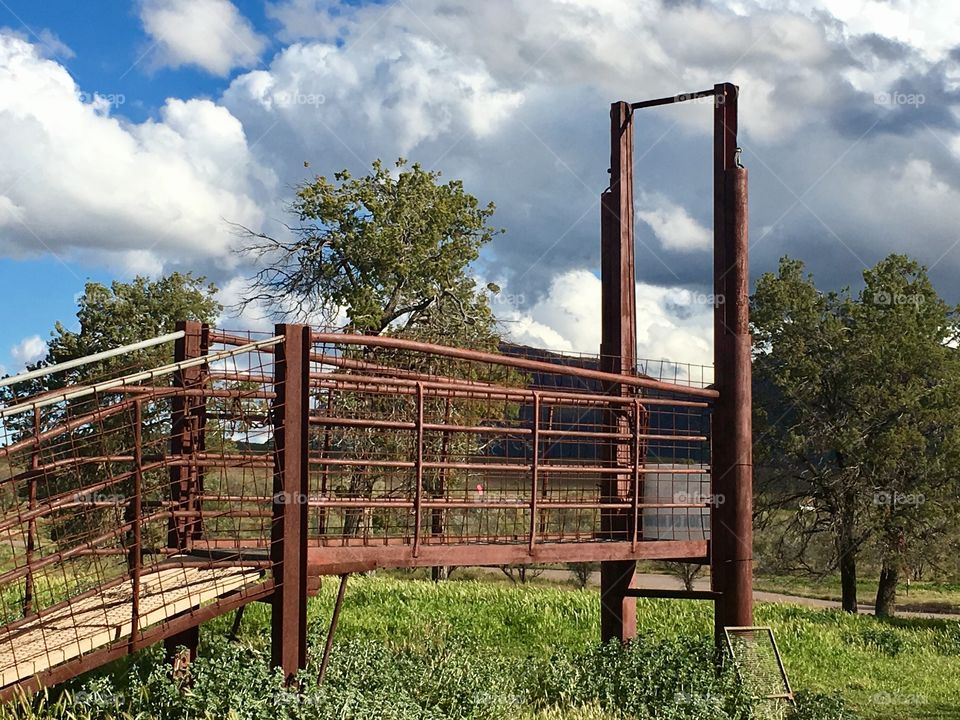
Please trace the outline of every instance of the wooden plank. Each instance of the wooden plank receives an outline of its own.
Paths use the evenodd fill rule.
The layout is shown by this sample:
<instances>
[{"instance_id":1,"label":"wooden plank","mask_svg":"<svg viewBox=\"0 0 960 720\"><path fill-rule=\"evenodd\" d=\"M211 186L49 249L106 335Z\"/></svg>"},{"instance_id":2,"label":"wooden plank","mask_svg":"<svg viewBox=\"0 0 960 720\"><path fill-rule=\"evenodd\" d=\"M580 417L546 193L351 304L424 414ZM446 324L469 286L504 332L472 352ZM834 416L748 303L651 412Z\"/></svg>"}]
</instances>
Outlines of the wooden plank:
<instances>
[{"instance_id":1,"label":"wooden plank","mask_svg":"<svg viewBox=\"0 0 960 720\"><path fill-rule=\"evenodd\" d=\"M0 636L0 687L14 683L130 635L132 627L133 582L104 589L103 593L71 603L48 615L44 615ZM260 571L248 568L227 568L173 567L142 575L140 582L138 628L146 628L260 580Z\"/></svg>"}]
</instances>

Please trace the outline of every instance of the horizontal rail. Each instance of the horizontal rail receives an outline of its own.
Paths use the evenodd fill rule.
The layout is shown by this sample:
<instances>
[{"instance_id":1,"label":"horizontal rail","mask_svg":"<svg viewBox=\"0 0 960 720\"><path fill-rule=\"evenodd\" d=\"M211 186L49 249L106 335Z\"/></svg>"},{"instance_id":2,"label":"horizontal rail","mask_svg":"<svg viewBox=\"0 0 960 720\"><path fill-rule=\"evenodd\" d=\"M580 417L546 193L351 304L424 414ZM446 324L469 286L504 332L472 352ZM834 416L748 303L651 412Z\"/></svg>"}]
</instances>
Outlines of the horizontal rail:
<instances>
[{"instance_id":1,"label":"horizontal rail","mask_svg":"<svg viewBox=\"0 0 960 720\"><path fill-rule=\"evenodd\" d=\"M16 384L59 372L64 371L139 350L174 341L185 336L185 331L177 331L146 340L68 361L47 366L6 378L0 379L0 387Z\"/></svg>"},{"instance_id":2,"label":"horizontal rail","mask_svg":"<svg viewBox=\"0 0 960 720\"><path fill-rule=\"evenodd\" d=\"M399 338L341 333L312 333L312 342L339 345L358 345L419 352L468 361L481 362L559 375L567 375L595 380L615 385L623 385L706 398L719 398L718 391L708 388L695 388L632 375L623 375L553 363L427 343Z\"/></svg>"},{"instance_id":3,"label":"horizontal rail","mask_svg":"<svg viewBox=\"0 0 960 720\"><path fill-rule=\"evenodd\" d=\"M338 427L349 427L369 429L416 430L416 423L411 421L399 421L358 418L346 418L311 415L309 421L314 424ZM423 430L428 431L457 432L462 433L528 436L534 431L528 427L490 426L467 426L437 423L423 423ZM630 439L634 437L633 433L567 430L539 430L541 436L567 438L577 437L599 439ZM640 433L639 438L645 440L659 441L698 442L706 441L708 437L700 435L646 434Z\"/></svg>"},{"instance_id":4,"label":"horizontal rail","mask_svg":"<svg viewBox=\"0 0 960 720\"><path fill-rule=\"evenodd\" d=\"M660 106L689 101L705 97L709 97L717 95L715 89L700 91L689 93L684 93L672 96L636 102L630 104L631 110L635 110L650 107Z\"/></svg>"},{"instance_id":5,"label":"horizontal rail","mask_svg":"<svg viewBox=\"0 0 960 720\"><path fill-rule=\"evenodd\" d=\"M722 593L717 591L701 590L697 590L638 588L630 588L624 591L625 597L660 599L683 599L706 600L714 601L722 597Z\"/></svg>"},{"instance_id":6,"label":"horizontal rail","mask_svg":"<svg viewBox=\"0 0 960 720\"><path fill-rule=\"evenodd\" d=\"M0 418L6 417L70 400L109 390L132 383L168 375L180 370L207 364L264 348L273 346L283 342L283 336L276 336L269 339L195 358L128 375L123 377L94 384L70 391L66 391L39 401L27 402L0 409Z\"/></svg>"},{"instance_id":7,"label":"horizontal rail","mask_svg":"<svg viewBox=\"0 0 960 720\"><path fill-rule=\"evenodd\" d=\"M433 461L424 461L423 468L438 469L444 468L451 469L499 471L506 472L531 472L533 463L500 463ZM322 458L310 457L309 461L311 465L321 465L396 468L413 468L415 464L411 461L350 458ZM618 466L578 465L568 465L541 463L537 469L542 472L599 474L610 473L629 473L631 468ZM646 467L638 469L641 474L709 474L710 468L701 466L677 468Z\"/></svg>"},{"instance_id":8,"label":"horizontal rail","mask_svg":"<svg viewBox=\"0 0 960 720\"><path fill-rule=\"evenodd\" d=\"M467 380L448 379L438 380L442 376L430 375L435 379L417 381L409 378L381 377L328 372L312 372L310 376L311 386L336 390L386 394L415 394L418 382L432 395L440 397L451 397L471 399L525 400L532 399L535 392L545 400L567 405L607 406L611 404L633 405L633 398L582 392L567 392L545 388L512 387ZM211 371L208 376L214 380L230 380L266 384L274 382L272 377L257 373ZM710 403L702 401L678 400L670 398L643 397L644 406L660 406L702 408L710 408ZM392 387L401 388L395 391L384 390Z\"/></svg>"},{"instance_id":9,"label":"horizontal rail","mask_svg":"<svg viewBox=\"0 0 960 720\"><path fill-rule=\"evenodd\" d=\"M320 508L334 508L413 509L415 505L414 500L400 499L328 498L319 497L311 497L306 500L306 506ZM530 509L530 499L461 500L430 499L424 498L420 504L424 508L449 509ZM633 504L629 501L555 501L539 499L537 503L537 508L554 509L629 509ZM200 496L203 502L210 503L222 502L270 504L274 498L265 496L233 496L229 499L218 496ZM704 509L712 506L709 502L701 503L638 503L638 507L645 509ZM232 512L242 513L246 516L257 516L256 511L181 511L174 514L186 517L200 515L204 513L208 515L227 516Z\"/></svg>"}]
</instances>

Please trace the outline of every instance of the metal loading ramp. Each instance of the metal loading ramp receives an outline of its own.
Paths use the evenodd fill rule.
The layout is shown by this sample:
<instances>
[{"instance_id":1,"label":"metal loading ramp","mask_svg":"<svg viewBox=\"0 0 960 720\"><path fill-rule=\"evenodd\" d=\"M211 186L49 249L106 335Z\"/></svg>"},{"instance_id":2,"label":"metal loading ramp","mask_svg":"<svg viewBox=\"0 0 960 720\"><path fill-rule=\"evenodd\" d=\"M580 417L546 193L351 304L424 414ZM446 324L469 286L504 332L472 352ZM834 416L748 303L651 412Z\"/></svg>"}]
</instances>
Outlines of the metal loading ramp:
<instances>
[{"instance_id":1,"label":"metal loading ramp","mask_svg":"<svg viewBox=\"0 0 960 720\"><path fill-rule=\"evenodd\" d=\"M126 581L92 596L70 601L55 609L39 615L3 632L0 636L0 687L8 686L119 640L130 637L132 631L133 581ZM143 629L194 609L261 580L261 572L257 569L240 567L214 568L175 566L144 574L140 580L138 628Z\"/></svg>"}]
</instances>

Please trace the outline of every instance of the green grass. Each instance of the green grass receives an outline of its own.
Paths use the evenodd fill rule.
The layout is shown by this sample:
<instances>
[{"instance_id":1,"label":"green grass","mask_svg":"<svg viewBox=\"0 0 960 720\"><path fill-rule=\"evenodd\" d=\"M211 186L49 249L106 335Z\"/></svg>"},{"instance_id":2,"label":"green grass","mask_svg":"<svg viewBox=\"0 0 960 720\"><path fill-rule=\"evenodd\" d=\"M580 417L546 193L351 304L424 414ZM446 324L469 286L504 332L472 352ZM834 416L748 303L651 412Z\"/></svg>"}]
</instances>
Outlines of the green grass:
<instances>
[{"instance_id":1,"label":"green grass","mask_svg":"<svg viewBox=\"0 0 960 720\"><path fill-rule=\"evenodd\" d=\"M898 588L897 607L899 611L950 613L960 614L960 584L935 582L912 582L908 584L902 581ZM754 582L755 589L839 602L841 597L839 577L830 576L817 580L806 577L783 575L756 575ZM858 602L872 605L876 597L878 582L874 580L862 580L858 582Z\"/></svg>"},{"instance_id":2,"label":"green grass","mask_svg":"<svg viewBox=\"0 0 960 720\"><path fill-rule=\"evenodd\" d=\"M746 704L729 675L717 678L711 664L711 613L707 603L650 600L637 603L640 638L633 649L597 651L599 600L596 592L454 580L440 584L382 576L351 578L327 683L319 691L312 685L335 592L335 581L328 581L309 607L311 659L306 698L298 705L269 673L269 608L259 603L247 607L238 644L224 640L233 617L221 617L203 627L202 659L195 664L193 687L181 694L165 676L157 648L69 686L81 700L34 713L33 717L76 717L251 718L291 716L318 718L525 718L529 720L610 720L614 718L749 718ZM807 694L801 719L850 718L830 700L813 698L809 693L840 694L863 719L960 718L960 624L940 621L885 621L790 606L759 605L756 621L773 626L794 688ZM120 697L127 715L103 709ZM100 714L81 714L90 705Z\"/></svg>"}]
</instances>

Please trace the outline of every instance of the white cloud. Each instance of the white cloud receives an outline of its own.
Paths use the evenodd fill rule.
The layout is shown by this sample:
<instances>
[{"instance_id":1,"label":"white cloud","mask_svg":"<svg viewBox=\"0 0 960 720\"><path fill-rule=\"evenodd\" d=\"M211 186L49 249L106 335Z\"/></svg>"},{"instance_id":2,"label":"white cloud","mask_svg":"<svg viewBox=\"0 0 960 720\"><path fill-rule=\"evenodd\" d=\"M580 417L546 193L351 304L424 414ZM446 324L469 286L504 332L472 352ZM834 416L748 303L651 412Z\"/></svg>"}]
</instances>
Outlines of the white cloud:
<instances>
[{"instance_id":1,"label":"white cloud","mask_svg":"<svg viewBox=\"0 0 960 720\"><path fill-rule=\"evenodd\" d=\"M38 334L24 338L10 349L10 356L19 366L24 367L45 357L47 353L47 344Z\"/></svg>"},{"instance_id":2,"label":"white cloud","mask_svg":"<svg viewBox=\"0 0 960 720\"><path fill-rule=\"evenodd\" d=\"M640 199L640 208L637 212L637 216L649 225L665 250L684 252L706 250L710 248L712 243L712 233L688 214L686 210L660 194L644 194Z\"/></svg>"},{"instance_id":3,"label":"white cloud","mask_svg":"<svg viewBox=\"0 0 960 720\"><path fill-rule=\"evenodd\" d=\"M267 44L267 40L256 32L250 23L230 0L143 0L140 16L145 30L155 44L157 56L153 62L174 67L193 64L215 75L226 76L236 67L246 68L255 65Z\"/></svg>"},{"instance_id":4,"label":"white cloud","mask_svg":"<svg viewBox=\"0 0 960 720\"><path fill-rule=\"evenodd\" d=\"M663 3L659 0L546 0L542 3L423 0L417 3L351 4L329 0L281 0L267 5L290 43L261 67L235 77L220 99L170 99L156 118L141 124L123 120L123 103L83 96L65 69L22 40L2 39L0 53L0 253L42 252L45 246L120 268L153 272L176 265L204 269L222 283L245 271L227 251L235 241L221 219L258 227L284 215L280 205L309 173L364 172L373 159L404 155L462 181L469 192L499 205L495 223L508 229L485 250L479 272L521 285L527 297L514 332L542 345L594 352L598 343L597 300L576 304L595 290L586 269L598 269L598 195L607 183L608 103L707 88L724 79L740 83L740 140L751 175L751 253L755 272L771 269L784 251L806 259L823 284L855 283L861 258L868 264L908 241L912 252L946 276L960 268L960 249L951 251L960 217L960 173L945 147L960 148L955 96L935 92L942 75L960 78L960 63L945 58L957 10L945 4L930 20L911 14L904 0L822 0ZM710 279L709 248L711 106L696 103L638 113L635 127L638 207L637 238L643 352L681 358L700 354L709 324L676 297ZM229 24L246 23L230 2L146 2L144 13L182 19L155 27L161 56L174 63L192 63L222 74L257 59L221 32L193 33L221 12ZM924 73L930 73L925 106L878 108L872 93L893 89L909 91ZM916 26L905 35L894 28L904 17ZM920 25L934 43L921 49Z\"/></svg>"},{"instance_id":5,"label":"white cloud","mask_svg":"<svg viewBox=\"0 0 960 720\"><path fill-rule=\"evenodd\" d=\"M251 123L280 123L293 132L303 148L316 147L319 138L336 145L341 143L351 149L373 144L390 145L394 154L404 154L422 143L444 136L467 133L480 138L490 135L523 101L523 94L499 86L480 59L462 56L430 37L401 35L379 38L376 52L348 53L331 43L292 44L276 56L267 70L250 72L234 80L224 97L225 104Z\"/></svg>"},{"instance_id":6,"label":"white cloud","mask_svg":"<svg viewBox=\"0 0 960 720\"><path fill-rule=\"evenodd\" d=\"M17 256L47 251L101 262L106 257L135 269L224 258L234 238L224 219L257 226L263 218L263 188L272 188L276 178L251 155L243 126L227 109L208 100L168 100L156 118L137 125L106 114L96 97L89 102L62 66L39 55L35 47L16 37L0 34L0 142L5 160L0 167L0 228L0 251Z\"/></svg>"},{"instance_id":7,"label":"white cloud","mask_svg":"<svg viewBox=\"0 0 960 720\"><path fill-rule=\"evenodd\" d=\"M578 269L561 274L554 279L547 294L527 309L507 308L495 302L494 309L503 322L508 338L514 342L560 351L595 354L599 352L600 336L601 287L599 278L588 270ZM640 359L668 360L674 363L712 364L713 309L708 295L676 287L660 287L638 282L637 287L637 354ZM509 288L505 288L503 294L510 298Z\"/></svg>"}]
</instances>

